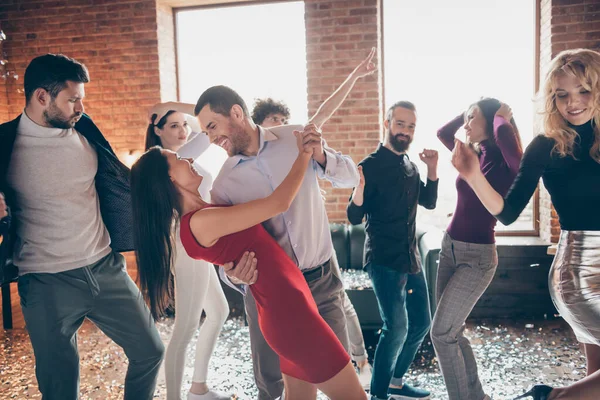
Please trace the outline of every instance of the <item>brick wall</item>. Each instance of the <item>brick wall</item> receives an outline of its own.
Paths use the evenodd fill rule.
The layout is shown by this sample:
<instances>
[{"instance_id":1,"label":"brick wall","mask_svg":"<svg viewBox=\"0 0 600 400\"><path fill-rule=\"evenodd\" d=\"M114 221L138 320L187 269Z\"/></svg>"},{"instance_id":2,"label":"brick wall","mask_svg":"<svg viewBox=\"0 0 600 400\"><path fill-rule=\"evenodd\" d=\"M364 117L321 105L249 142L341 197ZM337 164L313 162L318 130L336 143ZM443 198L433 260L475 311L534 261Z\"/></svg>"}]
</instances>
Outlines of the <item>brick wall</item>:
<instances>
[{"instance_id":1,"label":"brick wall","mask_svg":"<svg viewBox=\"0 0 600 400\"><path fill-rule=\"evenodd\" d=\"M549 63L553 57L563 50L577 48L589 48L600 51L600 0L540 0L540 76L542 85ZM540 197L540 233L542 238L557 243L560 232L557 215L551 204L549 194L541 184Z\"/></svg>"},{"instance_id":2,"label":"brick wall","mask_svg":"<svg viewBox=\"0 0 600 400\"><path fill-rule=\"evenodd\" d=\"M308 105L309 116L313 115L317 108L336 88L374 46L381 50L380 19L380 8L378 0L336 1L305 0L305 17L307 53ZM351 155L357 163L376 148L380 136L383 106L380 74L376 73L359 81L344 104L332 117L324 128L329 144L338 151ZM346 221L345 210L351 189L333 189L329 183L323 183L322 187L326 192L326 198L328 214L331 221ZM378 55L377 60L382 60Z\"/></svg>"},{"instance_id":3,"label":"brick wall","mask_svg":"<svg viewBox=\"0 0 600 400\"><path fill-rule=\"evenodd\" d=\"M8 107L8 91L13 89L12 85L7 81L0 78L0 121L5 121L9 119ZM9 68L11 64L4 66L0 66L0 76L7 70L4 68ZM2 48L5 42L0 42L0 55L1 57ZM12 40L12 38L7 38L7 40Z\"/></svg>"},{"instance_id":4,"label":"brick wall","mask_svg":"<svg viewBox=\"0 0 600 400\"><path fill-rule=\"evenodd\" d=\"M0 23L8 38L5 48L8 58L20 77L17 81L0 88L0 123L13 118L22 112L25 104L24 95L18 91L23 85L23 76L26 66L32 58L47 53L62 53L83 62L89 70L91 81L86 87L85 112L92 117L118 154L142 147L145 132L147 108L161 100L161 87L159 79L159 51L157 35L157 9L155 0L93 0L63 1L47 0L41 1L25 0L13 1L9 0L0 3ZM133 253L129 253L125 256L131 269L135 266ZM168 81L168 62L162 65L164 82ZM161 49L168 52L168 39ZM162 21L169 20L163 13ZM174 86L170 93L175 93Z\"/></svg>"},{"instance_id":5,"label":"brick wall","mask_svg":"<svg viewBox=\"0 0 600 400\"><path fill-rule=\"evenodd\" d=\"M142 147L147 107L163 99L173 99L176 93L174 37L171 0L18 0L5 0L0 5L0 25L9 38L4 47L8 57L21 79L17 82L9 82L0 87L0 122L20 114L24 104L23 94L18 92L26 65L35 56L49 52L61 52L83 61L89 68L92 81L86 87L86 110L95 120L116 150L134 150ZM307 53L308 107L310 116L374 45L381 51L380 0L305 0ZM540 72L542 77L549 60L561 50L578 47L600 49L600 0L540 0ZM325 127L331 145L359 161L375 148L380 136L383 106L381 85L382 77L378 73L359 82L345 103ZM334 189L328 184L324 184L329 215L332 221L345 220L345 209L350 190ZM540 226L543 238L556 240L559 230L547 193L542 188L540 207ZM200 4L202 0L187 0L187 5Z\"/></svg>"},{"instance_id":6,"label":"brick wall","mask_svg":"<svg viewBox=\"0 0 600 400\"><path fill-rule=\"evenodd\" d=\"M24 96L16 91L23 86L22 76L29 61L36 56L50 52L63 53L84 62L89 69L91 81L86 87L85 113L89 113L117 151L142 147L147 108L160 100L159 65L157 38L157 13L155 1L117 0L88 0L70 1L54 0L40 1L28 0L10 1L0 3L0 21L2 28L9 37L5 50L21 79L8 89L8 117L12 118L19 114L24 106Z\"/></svg>"}]
</instances>

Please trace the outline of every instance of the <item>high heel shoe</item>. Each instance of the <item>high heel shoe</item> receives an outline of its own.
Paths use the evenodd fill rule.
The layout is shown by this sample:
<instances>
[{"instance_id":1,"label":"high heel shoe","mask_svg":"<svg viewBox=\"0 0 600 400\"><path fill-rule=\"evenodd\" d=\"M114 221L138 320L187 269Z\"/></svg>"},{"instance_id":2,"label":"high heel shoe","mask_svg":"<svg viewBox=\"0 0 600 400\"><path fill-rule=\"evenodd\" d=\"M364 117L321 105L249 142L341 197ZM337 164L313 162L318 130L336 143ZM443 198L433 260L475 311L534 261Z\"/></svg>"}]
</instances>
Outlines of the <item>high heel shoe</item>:
<instances>
[{"instance_id":1,"label":"high heel shoe","mask_svg":"<svg viewBox=\"0 0 600 400\"><path fill-rule=\"evenodd\" d=\"M550 392L554 389L552 387L545 385L535 385L527 392L513 399L514 400L523 399L530 396L535 400L548 400Z\"/></svg>"}]
</instances>

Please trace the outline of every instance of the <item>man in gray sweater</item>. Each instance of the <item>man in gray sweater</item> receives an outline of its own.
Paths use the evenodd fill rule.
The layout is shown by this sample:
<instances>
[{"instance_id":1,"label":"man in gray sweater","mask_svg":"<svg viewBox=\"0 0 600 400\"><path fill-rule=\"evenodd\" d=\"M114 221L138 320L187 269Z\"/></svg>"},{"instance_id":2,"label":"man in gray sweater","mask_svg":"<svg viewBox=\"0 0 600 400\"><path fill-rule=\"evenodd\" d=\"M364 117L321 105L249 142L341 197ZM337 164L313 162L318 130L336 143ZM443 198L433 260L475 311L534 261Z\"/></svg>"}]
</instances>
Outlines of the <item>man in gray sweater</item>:
<instances>
[{"instance_id":1,"label":"man in gray sweater","mask_svg":"<svg viewBox=\"0 0 600 400\"><path fill-rule=\"evenodd\" d=\"M50 54L33 59L26 70L24 80L26 108L18 118L0 126L0 191L5 193L7 202L11 208L14 228L11 239L13 246L13 262L19 269L18 286L23 313L36 358L36 377L44 400L76 400L79 394L79 363L76 334L86 317L123 348L130 362L125 381L125 400L152 399L164 348L149 311L137 287L127 274L124 257L117 251L132 250L129 170L119 162L108 143L88 116L83 113L84 84L90 81L85 65L65 56Z\"/></svg>"}]
</instances>

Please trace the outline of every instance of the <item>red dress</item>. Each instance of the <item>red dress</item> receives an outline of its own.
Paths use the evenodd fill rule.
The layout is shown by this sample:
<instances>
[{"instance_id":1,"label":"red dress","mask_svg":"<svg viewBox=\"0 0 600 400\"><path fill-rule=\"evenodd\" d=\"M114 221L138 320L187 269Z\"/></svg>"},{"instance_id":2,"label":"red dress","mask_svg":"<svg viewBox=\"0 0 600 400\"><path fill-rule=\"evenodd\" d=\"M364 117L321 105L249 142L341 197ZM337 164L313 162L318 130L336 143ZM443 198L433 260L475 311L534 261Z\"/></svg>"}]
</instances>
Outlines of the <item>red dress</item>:
<instances>
[{"instance_id":1,"label":"red dress","mask_svg":"<svg viewBox=\"0 0 600 400\"><path fill-rule=\"evenodd\" d=\"M237 263L245 251L254 251L257 259L258 279L250 288L257 304L259 326L267 342L280 358L280 365L282 373L310 383L321 383L333 377L345 367L351 359L331 329L320 315L307 283L298 267L260 224L239 232L222 237L210 248L203 247L195 239L190 228L191 212L183 216L181 220L180 233L182 244L190 257L221 265L233 260Z\"/></svg>"}]
</instances>

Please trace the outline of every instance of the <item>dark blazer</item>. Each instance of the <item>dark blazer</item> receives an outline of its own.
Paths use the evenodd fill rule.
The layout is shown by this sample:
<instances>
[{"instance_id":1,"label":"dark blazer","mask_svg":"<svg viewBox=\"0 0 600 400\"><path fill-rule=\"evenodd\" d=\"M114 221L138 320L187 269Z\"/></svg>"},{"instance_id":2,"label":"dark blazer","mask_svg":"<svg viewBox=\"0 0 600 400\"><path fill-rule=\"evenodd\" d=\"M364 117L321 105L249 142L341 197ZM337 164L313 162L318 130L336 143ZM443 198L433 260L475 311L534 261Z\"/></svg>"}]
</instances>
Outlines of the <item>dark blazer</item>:
<instances>
[{"instance_id":1,"label":"dark blazer","mask_svg":"<svg viewBox=\"0 0 600 400\"><path fill-rule=\"evenodd\" d=\"M120 162L110 145L90 117L84 114L76 124L75 129L87 139L97 152L98 160L98 169L95 179L96 190L98 194L102 218L111 238L111 248L118 252L133 250L132 212L130 186L130 170ZM18 208L12 188L8 184L6 179L19 122L21 115L15 119L0 126L0 191L5 194L7 205L13 210ZM14 243L15 231L18 221L13 214L10 227L4 222L4 238L0 250L0 268L4 269L5 265L9 263ZM0 274L0 283L7 280L4 274Z\"/></svg>"}]
</instances>

